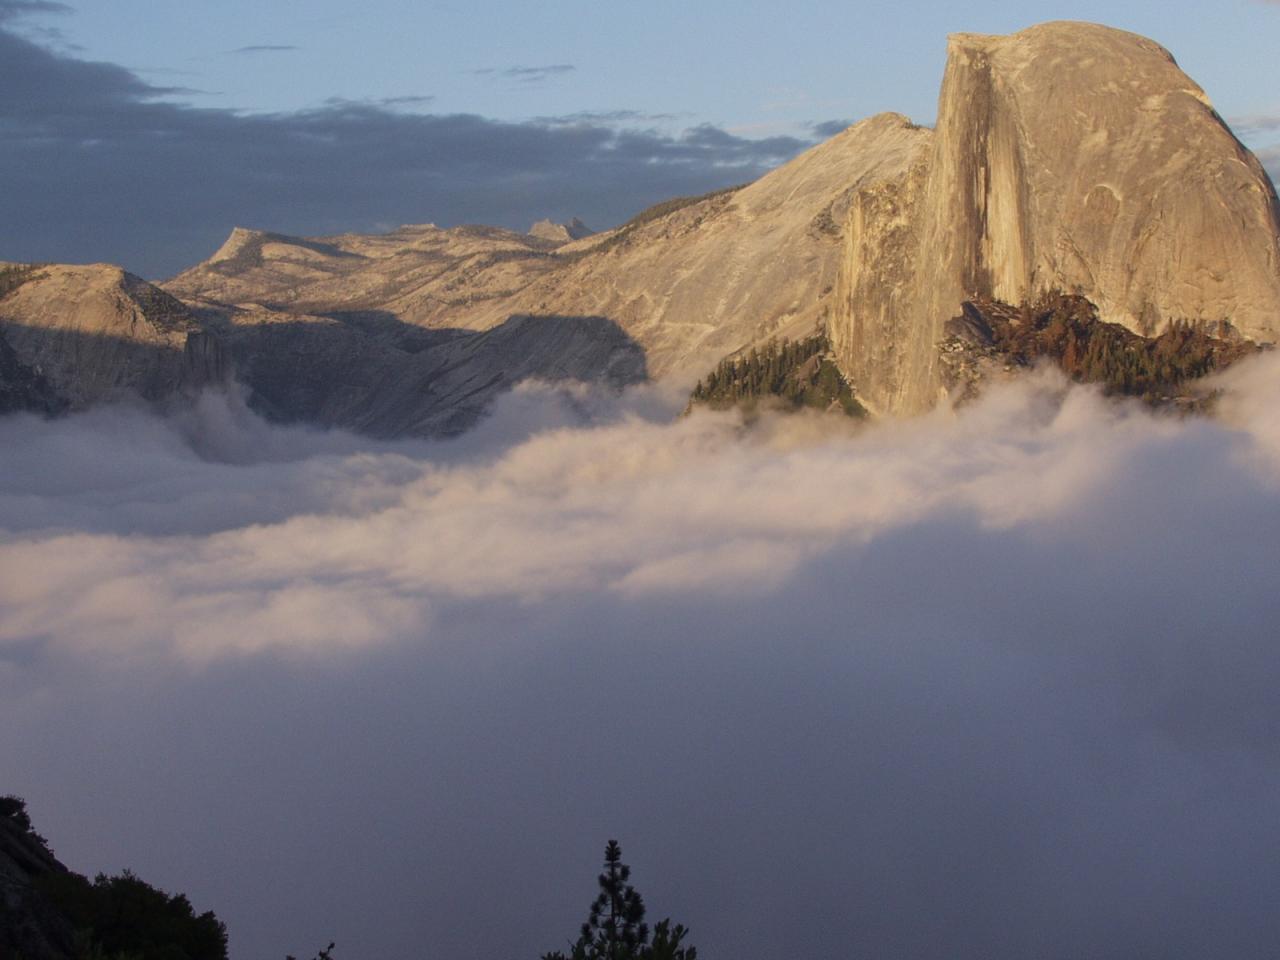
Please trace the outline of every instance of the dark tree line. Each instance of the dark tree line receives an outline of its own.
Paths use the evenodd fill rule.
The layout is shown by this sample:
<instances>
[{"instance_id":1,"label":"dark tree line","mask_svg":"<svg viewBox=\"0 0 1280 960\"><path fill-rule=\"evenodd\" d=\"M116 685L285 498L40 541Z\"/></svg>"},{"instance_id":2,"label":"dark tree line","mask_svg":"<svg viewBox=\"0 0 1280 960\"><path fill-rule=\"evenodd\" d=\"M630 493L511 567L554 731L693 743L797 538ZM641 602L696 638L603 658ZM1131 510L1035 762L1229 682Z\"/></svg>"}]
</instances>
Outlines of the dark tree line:
<instances>
[{"instance_id":1,"label":"dark tree line","mask_svg":"<svg viewBox=\"0 0 1280 960\"><path fill-rule=\"evenodd\" d=\"M68 919L80 936L88 960L227 960L227 933L225 927L212 911L197 914L185 894L170 895L153 887L126 869L118 876L97 875L92 882L73 872L46 876L41 883L43 891Z\"/></svg>"},{"instance_id":2,"label":"dark tree line","mask_svg":"<svg viewBox=\"0 0 1280 960\"><path fill-rule=\"evenodd\" d=\"M690 406L703 404L716 408L725 408L737 405L752 406L763 401L773 402L784 407L828 409L834 404L847 414L857 416L864 412L854 397L852 390L830 355L829 341L823 333L798 340L771 340L762 346L751 348L747 353L723 359L707 377L699 381L691 395Z\"/></svg>"},{"instance_id":3,"label":"dark tree line","mask_svg":"<svg viewBox=\"0 0 1280 960\"><path fill-rule=\"evenodd\" d=\"M60 865L53 857L46 840L34 830L23 799L12 795L0 797L0 841L18 834L15 862L26 882L15 884L0 900L0 957L33 960L227 960L227 935L225 927L213 912L196 913L186 895L170 895L153 887L127 870L117 876L97 875L93 881Z\"/></svg>"},{"instance_id":4,"label":"dark tree line","mask_svg":"<svg viewBox=\"0 0 1280 960\"><path fill-rule=\"evenodd\" d=\"M1250 342L1213 336L1209 325L1175 319L1156 337L1144 337L1122 326L1100 320L1095 306L1084 297L1050 293L1037 303L1014 309L1000 304L975 304L990 327L997 351L1019 365L1028 365L1043 357L1054 360L1074 381L1100 383L1107 392L1153 399L1176 392L1180 385L1214 372L1260 349Z\"/></svg>"}]
</instances>

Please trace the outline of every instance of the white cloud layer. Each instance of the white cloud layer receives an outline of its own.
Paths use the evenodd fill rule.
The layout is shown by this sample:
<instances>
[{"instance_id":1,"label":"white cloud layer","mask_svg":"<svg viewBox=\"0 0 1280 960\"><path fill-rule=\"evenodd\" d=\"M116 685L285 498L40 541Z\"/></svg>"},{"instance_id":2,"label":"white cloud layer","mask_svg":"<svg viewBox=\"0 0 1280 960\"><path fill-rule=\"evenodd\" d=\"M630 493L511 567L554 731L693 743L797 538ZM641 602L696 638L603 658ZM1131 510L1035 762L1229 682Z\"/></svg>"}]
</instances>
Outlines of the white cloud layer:
<instances>
[{"instance_id":1,"label":"white cloud layer","mask_svg":"<svg viewBox=\"0 0 1280 960\"><path fill-rule=\"evenodd\" d=\"M538 956L572 934L590 897L596 850L616 834L654 911L691 923L703 953L735 957L1264 956L1280 932L1274 803L1280 781L1276 553L1280 528L1280 361L1270 355L1228 375L1219 421L1179 420L1107 401L1046 371L962 411L859 429L823 418L774 419L746 429L730 414L669 420L670 400L650 391L615 398L529 386L506 397L479 433L451 443L382 444L261 423L230 398L206 397L197 411L168 421L117 408L52 423L13 417L0 424L0 774L31 801L37 824L81 870L134 868L226 918L236 958L306 951L336 938L340 956ZM531 887L518 903L495 905L494 871Z\"/></svg>"}]
</instances>

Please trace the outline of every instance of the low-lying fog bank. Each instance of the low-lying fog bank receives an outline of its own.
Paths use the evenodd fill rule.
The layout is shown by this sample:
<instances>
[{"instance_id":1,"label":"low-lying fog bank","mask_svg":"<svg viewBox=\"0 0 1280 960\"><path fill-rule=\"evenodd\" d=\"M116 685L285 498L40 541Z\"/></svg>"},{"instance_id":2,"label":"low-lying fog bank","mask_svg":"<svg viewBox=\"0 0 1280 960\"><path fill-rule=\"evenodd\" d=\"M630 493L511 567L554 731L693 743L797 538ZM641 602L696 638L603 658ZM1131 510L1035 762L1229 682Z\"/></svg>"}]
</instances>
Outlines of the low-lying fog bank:
<instances>
[{"instance_id":1,"label":"low-lying fog bank","mask_svg":"<svg viewBox=\"0 0 1280 960\"><path fill-rule=\"evenodd\" d=\"M130 868L227 921L233 958L299 955L336 939L338 957L532 957L564 945L585 917L604 840L617 836L653 917L675 916L707 957L1264 957L1280 937L1279 885L1280 664L1276 545L1280 540L1280 358L1268 355L1227 375L1219 420L1175 419L1107 401L1046 371L962 411L860 428L835 418L769 419L747 430L730 414L671 420L672 400L648 389L617 398L528 386L506 397L480 431L450 443L383 444L265 424L224 396L169 420L117 407L50 423L18 416L0 427L0 790L22 794L62 860L84 872Z\"/></svg>"}]
</instances>

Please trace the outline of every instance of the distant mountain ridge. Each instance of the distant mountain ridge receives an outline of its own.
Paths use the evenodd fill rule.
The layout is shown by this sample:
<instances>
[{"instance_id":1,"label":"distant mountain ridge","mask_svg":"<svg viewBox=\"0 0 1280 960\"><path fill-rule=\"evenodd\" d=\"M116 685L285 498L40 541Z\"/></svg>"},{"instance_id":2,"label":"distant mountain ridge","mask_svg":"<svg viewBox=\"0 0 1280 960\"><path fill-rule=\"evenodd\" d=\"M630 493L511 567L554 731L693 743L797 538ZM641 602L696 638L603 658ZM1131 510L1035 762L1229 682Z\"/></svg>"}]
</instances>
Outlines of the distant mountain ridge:
<instances>
[{"instance_id":1,"label":"distant mountain ridge","mask_svg":"<svg viewBox=\"0 0 1280 960\"><path fill-rule=\"evenodd\" d=\"M696 371L755 338L810 329L820 318L823 303L834 288L840 253L840 228L852 191L901 174L921 151L929 133L899 115L887 114L865 120L749 185L700 197L663 202L619 227L562 244L525 234L485 227L404 226L388 234L295 238L237 228L214 256L161 285L193 307L263 309L298 315L377 311L418 329L494 329L514 316L606 317L644 349L650 376Z\"/></svg>"},{"instance_id":2,"label":"distant mountain ridge","mask_svg":"<svg viewBox=\"0 0 1280 960\"><path fill-rule=\"evenodd\" d=\"M57 267L0 299L0 328L19 364L38 372L75 408L128 391L155 399L237 378L257 409L271 416L392 436L453 434L475 423L496 395L526 377L629 383L662 377L692 382L723 358L775 339L799 340L823 330L843 379L873 414L910 414L956 397L942 352L947 323L971 302L1031 303L1050 293L1087 298L1102 319L1148 337L1176 322L1269 342L1280 332L1280 204L1266 174L1162 47L1136 35L1092 24L1049 23L1001 38L960 33L950 38L936 131L889 112L864 120L747 186L662 203L614 229L588 235L580 221L538 224L527 234L487 227L408 225L386 234L303 238L237 227L214 255L157 287L110 267Z\"/></svg>"}]
</instances>

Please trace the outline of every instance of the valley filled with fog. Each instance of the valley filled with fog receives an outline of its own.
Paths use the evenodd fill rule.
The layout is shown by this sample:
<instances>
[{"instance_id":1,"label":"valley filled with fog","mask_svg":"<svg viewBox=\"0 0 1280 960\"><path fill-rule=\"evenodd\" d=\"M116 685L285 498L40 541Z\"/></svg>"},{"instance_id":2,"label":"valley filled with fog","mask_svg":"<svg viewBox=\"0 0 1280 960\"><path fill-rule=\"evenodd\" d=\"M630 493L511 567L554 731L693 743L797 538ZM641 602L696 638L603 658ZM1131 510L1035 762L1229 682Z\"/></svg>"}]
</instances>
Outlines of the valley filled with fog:
<instances>
[{"instance_id":1,"label":"valley filled with fog","mask_svg":"<svg viewBox=\"0 0 1280 960\"><path fill-rule=\"evenodd\" d=\"M503 397L480 428L454 441L385 443L264 422L223 392L168 417L107 406L52 422L21 415L1 420L0 495L0 748L61 860L86 873L130 868L227 921L233 958L307 953L335 939L338 957L531 957L564 946L584 917L605 839L618 838L652 916L680 919L706 957L1256 956L1277 940L1274 794L1280 786L1276 550L1280 535L1280 363L1271 353L1227 373L1216 419L1177 418L1072 385L1046 369L958 411L862 426L836 417L677 416L683 398L647 386L621 393L526 384Z\"/></svg>"}]
</instances>

